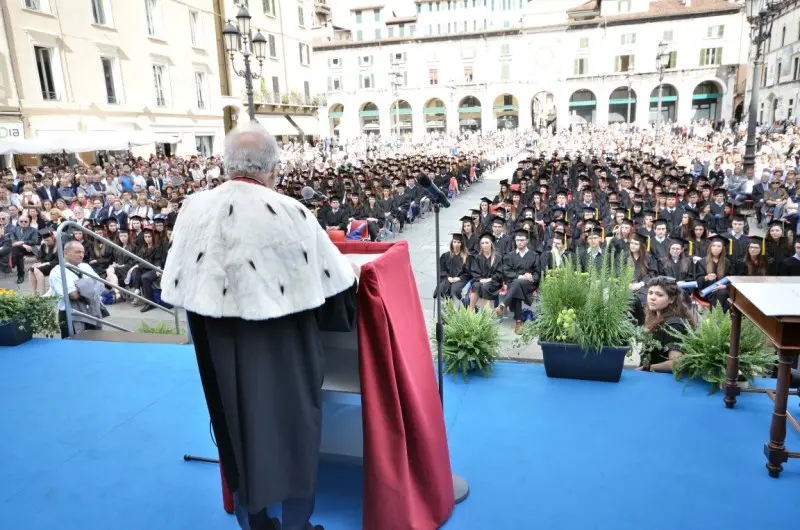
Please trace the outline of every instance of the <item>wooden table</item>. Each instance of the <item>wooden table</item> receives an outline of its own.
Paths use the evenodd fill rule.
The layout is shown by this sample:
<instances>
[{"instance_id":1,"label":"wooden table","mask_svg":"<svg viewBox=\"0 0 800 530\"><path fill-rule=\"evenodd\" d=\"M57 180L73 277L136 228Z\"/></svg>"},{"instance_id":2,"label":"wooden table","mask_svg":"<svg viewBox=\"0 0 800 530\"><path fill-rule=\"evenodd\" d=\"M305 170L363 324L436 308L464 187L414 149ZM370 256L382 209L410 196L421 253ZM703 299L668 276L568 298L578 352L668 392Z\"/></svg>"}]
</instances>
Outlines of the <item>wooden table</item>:
<instances>
[{"instance_id":1,"label":"wooden table","mask_svg":"<svg viewBox=\"0 0 800 530\"><path fill-rule=\"evenodd\" d=\"M731 318L731 337L726 376L724 404L728 408L733 408L738 394L743 391L767 393L774 400L774 408L770 430L770 439L764 448L769 476L778 478L783 469L782 464L790 458L800 458L800 454L787 451L784 445L786 435L787 405L793 357L800 355L800 278L788 277L731 277L728 287ZM763 389L741 389L737 384L739 369L739 343L743 314L764 332L767 337L775 346L779 354L777 384L775 391ZM789 416L794 426L799 425Z\"/></svg>"}]
</instances>

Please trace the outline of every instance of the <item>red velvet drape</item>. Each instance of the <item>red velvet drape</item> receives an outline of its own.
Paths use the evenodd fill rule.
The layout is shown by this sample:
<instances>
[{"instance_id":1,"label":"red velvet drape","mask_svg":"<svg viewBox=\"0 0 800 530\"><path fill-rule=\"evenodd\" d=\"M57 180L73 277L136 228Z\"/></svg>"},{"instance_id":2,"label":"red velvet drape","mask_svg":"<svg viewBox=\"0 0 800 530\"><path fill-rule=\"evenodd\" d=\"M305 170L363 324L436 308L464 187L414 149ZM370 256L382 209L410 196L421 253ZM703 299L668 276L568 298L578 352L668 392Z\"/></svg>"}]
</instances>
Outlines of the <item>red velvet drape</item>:
<instances>
[{"instance_id":1,"label":"red velvet drape","mask_svg":"<svg viewBox=\"0 0 800 530\"><path fill-rule=\"evenodd\" d=\"M378 258L363 265L358 295L358 335L364 442L363 528L371 530L431 530L439 527L449 518L454 506L454 494L443 412L440 404L429 339L412 269L407 243L335 242L343 254L383 254ZM230 500L223 478L223 493L227 510Z\"/></svg>"},{"instance_id":2,"label":"red velvet drape","mask_svg":"<svg viewBox=\"0 0 800 530\"><path fill-rule=\"evenodd\" d=\"M454 506L453 484L442 409L440 404L427 329L416 286L406 242L392 243L336 243L342 253L384 253L380 257L362 266L358 297L358 333L364 440L364 479L363 528L386 530L425 530L437 528L447 520Z\"/></svg>"}]
</instances>

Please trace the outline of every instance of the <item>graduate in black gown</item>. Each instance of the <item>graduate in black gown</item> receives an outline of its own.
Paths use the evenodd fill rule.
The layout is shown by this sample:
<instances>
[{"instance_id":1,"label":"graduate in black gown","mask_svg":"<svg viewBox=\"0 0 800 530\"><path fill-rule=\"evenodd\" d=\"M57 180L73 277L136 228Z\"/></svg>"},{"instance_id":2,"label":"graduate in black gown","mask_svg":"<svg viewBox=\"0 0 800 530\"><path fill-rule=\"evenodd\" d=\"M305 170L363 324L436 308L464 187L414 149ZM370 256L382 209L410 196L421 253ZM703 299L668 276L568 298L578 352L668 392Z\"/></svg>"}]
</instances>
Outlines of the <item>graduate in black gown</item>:
<instances>
[{"instance_id":1,"label":"graduate in black gown","mask_svg":"<svg viewBox=\"0 0 800 530\"><path fill-rule=\"evenodd\" d=\"M652 278L658 276L657 265L651 254L647 252L647 246L648 238L637 233L630 241L627 250L622 255L628 263L632 263L634 275L630 288L634 293L634 303L632 309L634 317L641 326L644 322L644 310L645 300L647 292L646 287L648 281Z\"/></svg>"},{"instance_id":2,"label":"graduate in black gown","mask_svg":"<svg viewBox=\"0 0 800 530\"><path fill-rule=\"evenodd\" d=\"M515 250L504 255L502 267L504 280L507 286L507 291L496 311L498 315L502 315L506 307L513 311L515 322L515 333L520 334L522 330L522 303L530 304L539 280L539 258L536 252L528 248L529 240L529 233L521 229L514 232Z\"/></svg>"},{"instance_id":3,"label":"graduate in black gown","mask_svg":"<svg viewBox=\"0 0 800 530\"><path fill-rule=\"evenodd\" d=\"M800 237L794 242L794 249L795 253L783 262L780 275L793 277L800 276Z\"/></svg>"},{"instance_id":4,"label":"graduate in black gown","mask_svg":"<svg viewBox=\"0 0 800 530\"><path fill-rule=\"evenodd\" d=\"M647 288L644 328L661 344L660 348L652 352L648 359L643 358L642 363L638 370L646 371L672 373L673 363L682 353L673 333L685 333L688 325L693 325L691 311L682 295L681 290L673 279L660 276L648 281Z\"/></svg>"},{"instance_id":5,"label":"graduate in black gown","mask_svg":"<svg viewBox=\"0 0 800 530\"><path fill-rule=\"evenodd\" d=\"M660 219L654 222L654 235L650 239L650 252L657 261L667 256L668 256L669 239L668 238L667 221Z\"/></svg>"},{"instance_id":6,"label":"graduate in black gown","mask_svg":"<svg viewBox=\"0 0 800 530\"><path fill-rule=\"evenodd\" d=\"M494 245L495 239L492 234L487 233L480 236L479 241L480 252L470 261L470 271L472 279L472 284L470 298L470 309L474 309L479 303L483 306L496 300L503 283L502 256L497 254Z\"/></svg>"},{"instance_id":7,"label":"graduate in black gown","mask_svg":"<svg viewBox=\"0 0 800 530\"><path fill-rule=\"evenodd\" d=\"M330 208L325 210L320 216L320 223L326 230L346 230L349 218L349 211L341 206L340 198L336 196L332 196L329 198Z\"/></svg>"},{"instance_id":8,"label":"graduate in black gown","mask_svg":"<svg viewBox=\"0 0 800 530\"><path fill-rule=\"evenodd\" d=\"M563 267L566 259L573 259L574 255L567 249L566 240L566 235L562 232L556 232L552 240L546 245L540 256L540 262L539 266L540 274L543 277L547 270L557 268Z\"/></svg>"},{"instance_id":9,"label":"graduate in black gown","mask_svg":"<svg viewBox=\"0 0 800 530\"><path fill-rule=\"evenodd\" d=\"M773 270L772 274L781 276L784 263L794 252L790 239L786 235L785 229L783 221L771 221L769 225L765 239L766 255L772 264Z\"/></svg>"},{"instance_id":10,"label":"graduate in black gown","mask_svg":"<svg viewBox=\"0 0 800 530\"><path fill-rule=\"evenodd\" d=\"M460 219L462 226L461 233L464 238L467 252L472 256L476 255L479 251L479 237L475 230L475 225L471 216L465 216Z\"/></svg>"},{"instance_id":11,"label":"graduate in black gown","mask_svg":"<svg viewBox=\"0 0 800 530\"><path fill-rule=\"evenodd\" d=\"M691 282L696 280L696 264L693 257L685 255L684 251L687 247L691 246L691 242L681 239L673 239L670 244L669 249L669 255L661 259L658 263L659 275L671 278L678 282Z\"/></svg>"},{"instance_id":12,"label":"graduate in black gown","mask_svg":"<svg viewBox=\"0 0 800 530\"><path fill-rule=\"evenodd\" d=\"M743 276L763 276L772 275L771 271L775 269L766 255L766 247L764 239L760 237L748 237L749 243L746 251L747 255L742 259L734 262L734 271L732 275Z\"/></svg>"},{"instance_id":13,"label":"graduate in black gown","mask_svg":"<svg viewBox=\"0 0 800 530\"><path fill-rule=\"evenodd\" d=\"M456 301L460 301L462 296L462 290L470 279L469 266L469 258L462 234L458 233L453 233L450 245L449 250L441 255L439 259L440 273L438 286L433 295L434 296L450 297Z\"/></svg>"},{"instance_id":14,"label":"graduate in black gown","mask_svg":"<svg viewBox=\"0 0 800 530\"><path fill-rule=\"evenodd\" d=\"M587 231L586 236L587 246L579 250L578 257L580 264L582 270L588 272L592 266L598 270L602 267L603 259L603 252L614 252L613 248L603 248L602 243L602 237L604 232L601 228L593 227Z\"/></svg>"},{"instance_id":15,"label":"graduate in black gown","mask_svg":"<svg viewBox=\"0 0 800 530\"><path fill-rule=\"evenodd\" d=\"M702 290L712 285L733 273L734 269L734 264L730 259L727 252L729 244L728 237L718 234L711 239L706 256L697 263L697 277L698 289ZM727 287L722 285L717 287L704 298L714 309L718 304L725 313L729 307Z\"/></svg>"},{"instance_id":16,"label":"graduate in black gown","mask_svg":"<svg viewBox=\"0 0 800 530\"><path fill-rule=\"evenodd\" d=\"M728 256L735 262L743 260L747 253L747 248L750 242L745 231L745 220L744 216L738 214L731 217L731 226L728 232L723 234L728 238Z\"/></svg>"}]
</instances>

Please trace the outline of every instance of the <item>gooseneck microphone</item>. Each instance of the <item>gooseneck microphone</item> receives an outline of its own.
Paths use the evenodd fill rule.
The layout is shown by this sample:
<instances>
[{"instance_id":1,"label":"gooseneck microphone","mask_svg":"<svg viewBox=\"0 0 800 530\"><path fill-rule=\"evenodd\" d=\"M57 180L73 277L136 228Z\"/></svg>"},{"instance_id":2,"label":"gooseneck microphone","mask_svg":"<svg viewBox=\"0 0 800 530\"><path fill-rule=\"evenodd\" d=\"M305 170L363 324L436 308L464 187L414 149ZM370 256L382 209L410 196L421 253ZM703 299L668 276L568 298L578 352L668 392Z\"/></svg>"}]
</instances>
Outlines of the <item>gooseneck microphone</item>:
<instances>
[{"instance_id":1,"label":"gooseneck microphone","mask_svg":"<svg viewBox=\"0 0 800 530\"><path fill-rule=\"evenodd\" d=\"M447 197L432 181L426 174L420 173L417 179L417 183L425 189L431 196L434 201L445 208L449 208L450 204Z\"/></svg>"},{"instance_id":2,"label":"gooseneck microphone","mask_svg":"<svg viewBox=\"0 0 800 530\"><path fill-rule=\"evenodd\" d=\"M312 199L315 197L319 197L327 201L328 197L318 192L309 186L302 187L301 194L302 198L307 201Z\"/></svg>"}]
</instances>

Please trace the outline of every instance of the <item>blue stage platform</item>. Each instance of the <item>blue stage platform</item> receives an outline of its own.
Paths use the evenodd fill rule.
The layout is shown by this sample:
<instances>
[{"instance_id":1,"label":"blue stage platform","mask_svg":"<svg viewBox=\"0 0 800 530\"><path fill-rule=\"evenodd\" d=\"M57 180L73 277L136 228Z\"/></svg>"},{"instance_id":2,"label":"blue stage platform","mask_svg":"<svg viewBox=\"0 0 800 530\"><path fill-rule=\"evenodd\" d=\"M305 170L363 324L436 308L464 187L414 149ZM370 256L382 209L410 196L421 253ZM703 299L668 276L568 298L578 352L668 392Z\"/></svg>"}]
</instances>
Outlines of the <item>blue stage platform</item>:
<instances>
[{"instance_id":1,"label":"blue stage platform","mask_svg":"<svg viewBox=\"0 0 800 530\"><path fill-rule=\"evenodd\" d=\"M742 395L734 412L723 408L721 393L708 397L706 387L677 384L670 376L626 371L619 385L547 379L541 366L501 363L490 379L475 378L468 384L446 378L446 417L454 471L470 480L471 497L456 508L446 530L633 530L798 528L800 516L793 506L772 504L792 502L800 486L800 461L789 461L780 480L768 479L762 450L770 422L771 402L765 395ZM216 455L209 437L208 418L191 347L70 341L36 340L14 349L0 348L0 530L236 530L236 520L222 510L218 469L210 464L183 462L183 454ZM323 464L315 520L330 530L360 529L361 474L358 467ZM800 438L789 426L788 447L799 451ZM789 409L798 411L798 398L792 397Z\"/></svg>"}]
</instances>

